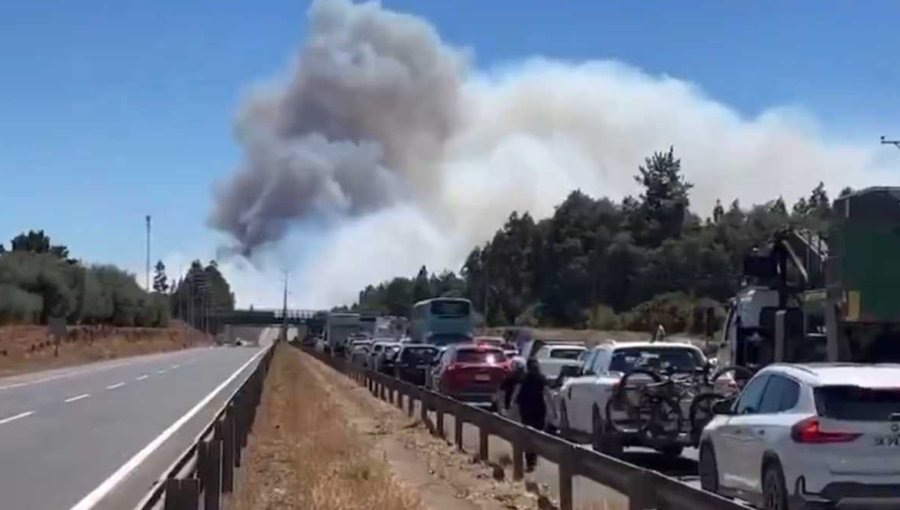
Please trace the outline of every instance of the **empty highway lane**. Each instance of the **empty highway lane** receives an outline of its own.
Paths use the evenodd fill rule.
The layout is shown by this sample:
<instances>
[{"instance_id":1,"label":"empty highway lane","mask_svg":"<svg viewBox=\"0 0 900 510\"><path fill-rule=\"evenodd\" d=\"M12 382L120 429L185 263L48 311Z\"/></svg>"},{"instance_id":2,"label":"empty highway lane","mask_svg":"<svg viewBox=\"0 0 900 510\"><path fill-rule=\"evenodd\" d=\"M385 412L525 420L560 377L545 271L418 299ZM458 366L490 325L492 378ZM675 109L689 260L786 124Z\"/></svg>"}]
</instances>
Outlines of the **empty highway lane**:
<instances>
[{"instance_id":1,"label":"empty highway lane","mask_svg":"<svg viewBox=\"0 0 900 510\"><path fill-rule=\"evenodd\" d=\"M6 510L47 510L72 508L103 484L127 462L204 400L242 367L242 374L253 368L260 347L208 347L109 361L65 369L0 379L0 506ZM132 495L149 489L155 478L152 471L166 467L161 458L170 460L186 447L212 416L208 413L201 413L184 427L184 431L165 444L168 451L160 452L155 464L127 473Z\"/></svg>"}]
</instances>

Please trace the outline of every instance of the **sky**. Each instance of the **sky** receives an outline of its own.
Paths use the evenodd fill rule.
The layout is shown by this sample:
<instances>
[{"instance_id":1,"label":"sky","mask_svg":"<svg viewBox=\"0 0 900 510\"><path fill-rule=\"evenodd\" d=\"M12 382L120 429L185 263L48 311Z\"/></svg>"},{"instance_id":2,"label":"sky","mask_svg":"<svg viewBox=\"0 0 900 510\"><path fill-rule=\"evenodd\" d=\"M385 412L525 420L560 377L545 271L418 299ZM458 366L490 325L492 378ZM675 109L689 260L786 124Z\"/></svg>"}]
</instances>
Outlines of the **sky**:
<instances>
[{"instance_id":1,"label":"sky","mask_svg":"<svg viewBox=\"0 0 900 510\"><path fill-rule=\"evenodd\" d=\"M140 273L144 264L144 215L153 215L152 258L166 260L170 273L179 273L193 258L212 259L228 237L208 227L214 186L227 182L243 159L235 134L236 113L255 85L288 75L292 60L307 35L307 1L226 2L53 0L28 2L0 1L0 179L0 239L9 239L22 230L41 228L85 261L114 263ZM817 138L877 150L883 165L898 165L885 184L898 184L900 153L891 147L877 147L880 134L900 138L900 68L896 63L896 23L900 16L900 3L887 1L619 2L473 1L444 2L397 0L381 2L385 8L412 14L431 23L446 43L467 50L476 71L500 70L534 56L564 63L614 60L657 78L672 77L748 120L774 110L796 111L813 120ZM232 259L227 268L241 304L279 306L280 282ZM288 254L301 266L328 240L312 235L306 243L302 230L295 230ZM291 289L294 303L321 306L296 286Z\"/></svg>"}]
</instances>

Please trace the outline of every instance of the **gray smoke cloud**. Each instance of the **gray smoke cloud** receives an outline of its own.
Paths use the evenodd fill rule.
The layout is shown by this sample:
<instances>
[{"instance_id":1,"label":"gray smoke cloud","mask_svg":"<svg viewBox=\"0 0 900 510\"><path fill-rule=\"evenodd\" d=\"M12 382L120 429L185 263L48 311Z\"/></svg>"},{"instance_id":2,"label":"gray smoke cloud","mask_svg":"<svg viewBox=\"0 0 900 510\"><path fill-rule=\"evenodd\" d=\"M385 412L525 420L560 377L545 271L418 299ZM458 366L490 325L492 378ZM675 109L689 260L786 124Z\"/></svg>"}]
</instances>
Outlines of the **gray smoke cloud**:
<instances>
[{"instance_id":1,"label":"gray smoke cloud","mask_svg":"<svg viewBox=\"0 0 900 510\"><path fill-rule=\"evenodd\" d=\"M382 10L377 3L354 4L347 0L314 1L309 12L309 36L298 57L292 76L286 86L259 91L251 95L239 116L237 134L246 157L234 177L217 188L209 225L232 236L246 255L263 244L280 241L293 224L307 220L326 220L369 213L434 188L437 180L432 168L459 124L460 98L465 69L464 53L443 44L433 28L417 18Z\"/></svg>"},{"instance_id":2,"label":"gray smoke cloud","mask_svg":"<svg viewBox=\"0 0 900 510\"><path fill-rule=\"evenodd\" d=\"M692 188L691 208L707 216L718 198L727 204L736 197L744 207L782 196L790 203L823 180L833 195L842 187L892 182L893 155L874 144L831 139L822 133L814 116L798 105L776 105L749 117L705 94L698 86L682 79L650 74L621 62L602 60L564 62L532 57L491 69L468 68L468 53L445 44L426 21L386 10L376 3L325 0L314 2L309 14L309 31L289 78L251 95L239 114L238 135L245 159L232 178L217 188L210 224L232 236L245 254L267 243L288 247L292 242L277 243L294 232L303 232L304 259L292 269L292 282L303 287L295 306L325 307L353 301L363 286L399 275L413 275L423 263L431 270L458 269L470 249L488 239L513 210L546 218L572 189L615 199L639 192L632 177L647 155L673 145ZM240 300L280 307L279 273L262 263L248 269L222 265ZM268 261L262 252L252 259Z\"/></svg>"}]
</instances>

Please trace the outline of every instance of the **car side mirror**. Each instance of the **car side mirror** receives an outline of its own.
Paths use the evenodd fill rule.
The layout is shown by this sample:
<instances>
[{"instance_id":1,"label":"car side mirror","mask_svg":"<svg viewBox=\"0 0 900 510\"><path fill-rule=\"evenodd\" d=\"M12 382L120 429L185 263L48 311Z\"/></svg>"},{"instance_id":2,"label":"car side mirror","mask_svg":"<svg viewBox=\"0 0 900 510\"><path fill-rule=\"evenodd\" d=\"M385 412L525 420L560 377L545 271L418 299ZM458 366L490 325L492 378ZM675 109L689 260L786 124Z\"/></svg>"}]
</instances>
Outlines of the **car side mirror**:
<instances>
[{"instance_id":1,"label":"car side mirror","mask_svg":"<svg viewBox=\"0 0 900 510\"><path fill-rule=\"evenodd\" d=\"M716 402L712 407L713 413L717 415L730 415L734 414L732 408L734 403L734 399L725 399Z\"/></svg>"}]
</instances>

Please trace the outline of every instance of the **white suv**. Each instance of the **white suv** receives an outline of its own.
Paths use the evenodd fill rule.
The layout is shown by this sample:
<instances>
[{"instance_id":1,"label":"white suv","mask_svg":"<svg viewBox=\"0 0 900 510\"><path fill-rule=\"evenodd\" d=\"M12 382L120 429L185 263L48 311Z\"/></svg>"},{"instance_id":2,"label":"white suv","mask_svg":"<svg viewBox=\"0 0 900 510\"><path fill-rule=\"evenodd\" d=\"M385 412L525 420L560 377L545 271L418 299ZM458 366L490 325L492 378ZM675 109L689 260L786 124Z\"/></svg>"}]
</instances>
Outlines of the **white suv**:
<instances>
[{"instance_id":1,"label":"white suv","mask_svg":"<svg viewBox=\"0 0 900 510\"><path fill-rule=\"evenodd\" d=\"M900 508L900 365L876 365L819 363L813 364L777 364L766 367L752 378L734 403L723 402L716 410L719 414L705 428L701 436L699 466L702 487L707 490L743 499L763 508L771 510L837 508Z\"/></svg>"}]
</instances>

